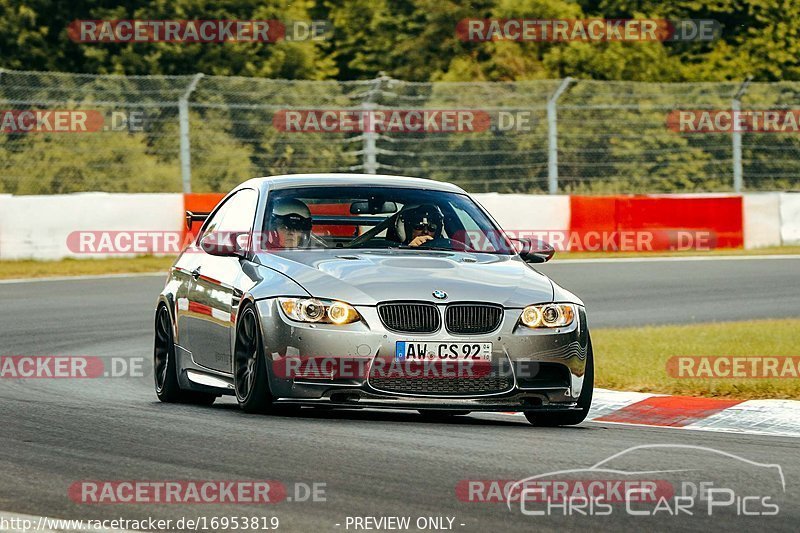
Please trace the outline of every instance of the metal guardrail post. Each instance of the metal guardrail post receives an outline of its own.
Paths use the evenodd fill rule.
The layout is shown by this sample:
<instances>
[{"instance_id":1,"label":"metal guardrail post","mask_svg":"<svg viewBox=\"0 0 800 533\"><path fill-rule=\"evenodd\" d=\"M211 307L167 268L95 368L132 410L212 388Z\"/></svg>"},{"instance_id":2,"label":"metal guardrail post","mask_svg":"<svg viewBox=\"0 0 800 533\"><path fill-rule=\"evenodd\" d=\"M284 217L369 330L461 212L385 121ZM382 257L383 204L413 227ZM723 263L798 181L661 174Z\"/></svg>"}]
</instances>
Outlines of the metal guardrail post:
<instances>
[{"instance_id":1,"label":"metal guardrail post","mask_svg":"<svg viewBox=\"0 0 800 533\"><path fill-rule=\"evenodd\" d=\"M200 80L205 74L197 73L192 79L188 87L179 100L178 104L179 112L180 138L180 158L183 193L191 193L191 157L188 102L191 95Z\"/></svg>"},{"instance_id":2,"label":"metal guardrail post","mask_svg":"<svg viewBox=\"0 0 800 533\"><path fill-rule=\"evenodd\" d=\"M382 71L374 81L372 88L368 91L366 100L362 103L361 107L365 114L365 119L364 124L367 125L367 131L362 132L363 146L362 144L363 164L364 172L368 174L376 174L380 166L377 160L377 147L378 133L374 131L374 125L369 113L378 107L374 101L376 96L380 96L380 92L383 82L390 79Z\"/></svg>"},{"instance_id":3,"label":"metal guardrail post","mask_svg":"<svg viewBox=\"0 0 800 533\"><path fill-rule=\"evenodd\" d=\"M741 109L741 99L745 92L753 77L749 75L740 86L733 98L731 107L733 112L732 122L733 126L732 135L733 182L733 186L734 192L738 193L742 192L743 186L742 144L742 139L741 132L736 128L737 118Z\"/></svg>"},{"instance_id":4,"label":"metal guardrail post","mask_svg":"<svg viewBox=\"0 0 800 533\"><path fill-rule=\"evenodd\" d=\"M363 139L363 168L365 173L370 174L377 174L378 167L377 158L377 133L374 131L365 131L362 133ZM376 106L373 102L364 102L361 106L365 115L365 119L364 123L369 125L373 124L371 120L365 120Z\"/></svg>"},{"instance_id":5,"label":"metal guardrail post","mask_svg":"<svg viewBox=\"0 0 800 533\"><path fill-rule=\"evenodd\" d=\"M548 137L548 190L549 194L557 194L558 190L558 145L557 122L557 102L562 94L572 82L573 78L567 76L548 100L547 105Z\"/></svg>"}]
</instances>

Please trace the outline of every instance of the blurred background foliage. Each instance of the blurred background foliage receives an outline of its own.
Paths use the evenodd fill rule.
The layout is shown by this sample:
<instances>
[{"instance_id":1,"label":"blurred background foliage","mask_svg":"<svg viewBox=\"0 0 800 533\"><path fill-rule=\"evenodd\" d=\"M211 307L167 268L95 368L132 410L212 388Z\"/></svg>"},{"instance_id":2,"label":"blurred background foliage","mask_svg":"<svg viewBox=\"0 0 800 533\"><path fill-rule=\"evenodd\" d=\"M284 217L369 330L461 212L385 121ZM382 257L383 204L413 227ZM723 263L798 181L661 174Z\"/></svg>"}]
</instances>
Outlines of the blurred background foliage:
<instances>
[{"instance_id":1,"label":"blurred background foliage","mask_svg":"<svg viewBox=\"0 0 800 533\"><path fill-rule=\"evenodd\" d=\"M342 134L290 136L272 128L273 112L284 107L357 108L366 101L385 107L464 108L488 106L531 111L535 126L531 132L489 132L467 135L408 135L378 138L380 172L415 175L452 181L474 191L539 192L547 189L547 135L544 103L564 76L580 80L559 101L560 189L567 192L650 192L731 190L730 135L679 135L663 126L669 109L728 109L732 95L748 75L755 79L744 100L745 109L796 108L800 95L800 3L795 0L481 0L466 2L447 0L124 0L0 0L0 69L37 72L0 73L0 101L6 108L93 106L109 111L142 110L147 116L147 130L86 135L0 135L0 192L27 194L81 191L176 191L181 189L176 102L196 72L206 73L191 101L192 186L195 191L223 191L254 175L295 172L363 170L363 146L358 138ZM454 29L462 18L600 18L715 19L722 24L722 37L712 42L463 42ZM166 43L80 44L67 38L67 26L76 19L231 19L328 20L333 28L326 40L301 42L196 44ZM743 158L746 186L751 189L797 189L800 172L798 135L745 135ZM127 78L68 77L47 72L123 75Z\"/></svg>"}]
</instances>

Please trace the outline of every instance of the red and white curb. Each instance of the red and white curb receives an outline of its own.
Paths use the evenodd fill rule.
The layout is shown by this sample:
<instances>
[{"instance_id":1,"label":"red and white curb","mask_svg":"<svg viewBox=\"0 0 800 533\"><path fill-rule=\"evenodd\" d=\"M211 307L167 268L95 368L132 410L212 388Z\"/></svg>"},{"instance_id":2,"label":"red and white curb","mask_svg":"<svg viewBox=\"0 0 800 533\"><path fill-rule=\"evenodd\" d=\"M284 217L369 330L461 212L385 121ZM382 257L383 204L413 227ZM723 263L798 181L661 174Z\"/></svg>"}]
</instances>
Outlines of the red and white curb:
<instances>
[{"instance_id":1,"label":"red and white curb","mask_svg":"<svg viewBox=\"0 0 800 533\"><path fill-rule=\"evenodd\" d=\"M723 432L800 437L800 401L790 400L738 400L674 396L595 389L592 407L587 419L598 423L616 423Z\"/></svg>"},{"instance_id":2,"label":"red and white curb","mask_svg":"<svg viewBox=\"0 0 800 533\"><path fill-rule=\"evenodd\" d=\"M738 400L675 396L646 393L615 391L595 388L591 410L585 420L592 422L733 433L791 437L800 437L800 400ZM522 413L508 413L521 417Z\"/></svg>"}]
</instances>

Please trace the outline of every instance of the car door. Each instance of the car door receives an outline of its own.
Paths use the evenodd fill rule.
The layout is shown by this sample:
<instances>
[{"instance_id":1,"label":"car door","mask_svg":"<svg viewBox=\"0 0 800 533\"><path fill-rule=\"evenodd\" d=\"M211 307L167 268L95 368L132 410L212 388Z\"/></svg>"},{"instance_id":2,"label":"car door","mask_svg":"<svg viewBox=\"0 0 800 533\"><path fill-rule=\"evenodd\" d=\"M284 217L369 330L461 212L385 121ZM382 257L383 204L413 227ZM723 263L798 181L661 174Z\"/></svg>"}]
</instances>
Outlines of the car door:
<instances>
[{"instance_id":1,"label":"car door","mask_svg":"<svg viewBox=\"0 0 800 533\"><path fill-rule=\"evenodd\" d=\"M195 363L210 369L226 372L231 371L231 336L233 332L232 309L241 295L236 288L236 282L240 278L243 258L232 256L218 256L207 253L197 245L195 252L200 258L192 274L188 292L187 344ZM226 199L205 226L197 243L209 234L227 235L234 233L252 231L259 193L252 189L242 189Z\"/></svg>"}]
</instances>

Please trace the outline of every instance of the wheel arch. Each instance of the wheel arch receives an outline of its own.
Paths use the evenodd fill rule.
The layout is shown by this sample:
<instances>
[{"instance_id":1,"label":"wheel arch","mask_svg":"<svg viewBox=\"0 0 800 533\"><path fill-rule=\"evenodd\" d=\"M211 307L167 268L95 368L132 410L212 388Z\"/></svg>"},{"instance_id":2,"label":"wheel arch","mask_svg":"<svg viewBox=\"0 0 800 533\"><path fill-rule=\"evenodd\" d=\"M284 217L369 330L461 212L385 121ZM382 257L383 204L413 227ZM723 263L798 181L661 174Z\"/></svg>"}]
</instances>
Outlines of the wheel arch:
<instances>
[{"instance_id":1,"label":"wheel arch","mask_svg":"<svg viewBox=\"0 0 800 533\"><path fill-rule=\"evenodd\" d=\"M251 306L255 309L256 316L260 327L261 319L255 297L249 292L242 295L237 305L231 309L231 322L229 344L230 344L231 364L230 372L233 374L234 370L234 357L237 339L237 331L239 324L239 317L244 309Z\"/></svg>"},{"instance_id":2,"label":"wheel arch","mask_svg":"<svg viewBox=\"0 0 800 533\"><path fill-rule=\"evenodd\" d=\"M154 318L154 323L157 319L157 315L160 307L165 306L169 313L173 336L173 342L177 342L178 338L176 308L175 298L173 294L166 292L162 292L159 296L155 307Z\"/></svg>"}]
</instances>

